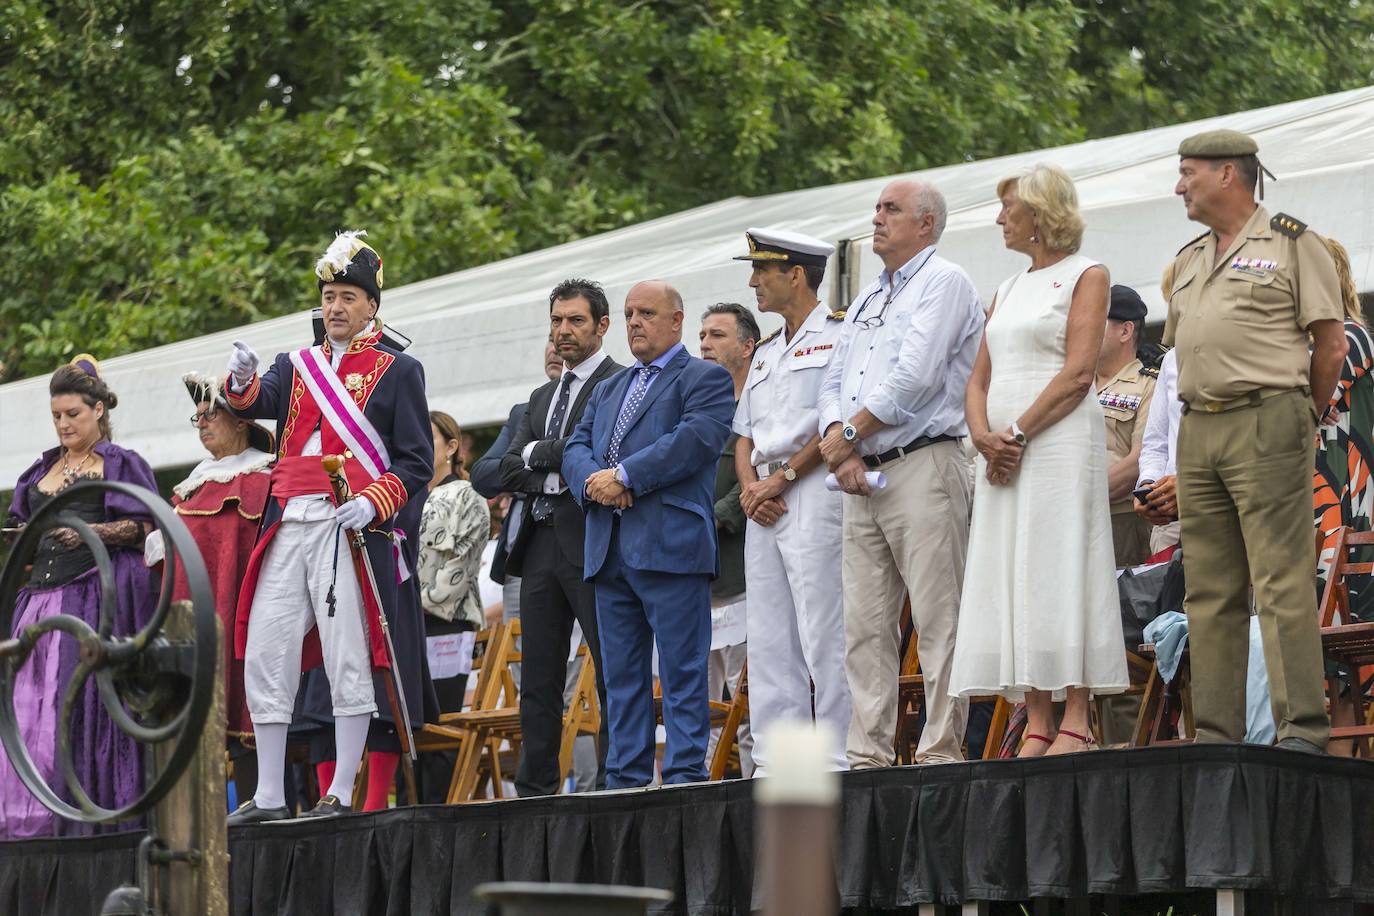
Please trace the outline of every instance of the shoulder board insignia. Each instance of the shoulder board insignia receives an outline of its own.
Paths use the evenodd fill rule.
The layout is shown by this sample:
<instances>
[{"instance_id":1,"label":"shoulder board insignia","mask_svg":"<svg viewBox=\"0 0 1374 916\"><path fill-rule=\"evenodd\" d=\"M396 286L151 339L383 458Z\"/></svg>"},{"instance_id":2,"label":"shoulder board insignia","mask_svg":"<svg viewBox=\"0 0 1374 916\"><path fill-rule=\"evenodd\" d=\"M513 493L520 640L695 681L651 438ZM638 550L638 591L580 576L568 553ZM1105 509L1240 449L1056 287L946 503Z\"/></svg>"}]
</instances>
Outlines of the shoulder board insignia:
<instances>
[{"instance_id":1,"label":"shoulder board insignia","mask_svg":"<svg viewBox=\"0 0 1374 916\"><path fill-rule=\"evenodd\" d=\"M1142 367L1140 371L1141 374L1152 378L1158 378L1160 373L1158 367Z\"/></svg>"},{"instance_id":2,"label":"shoulder board insignia","mask_svg":"<svg viewBox=\"0 0 1374 916\"><path fill-rule=\"evenodd\" d=\"M779 336L782 329L780 328L760 339L756 345L758 347L768 343Z\"/></svg>"},{"instance_id":3,"label":"shoulder board insignia","mask_svg":"<svg viewBox=\"0 0 1374 916\"><path fill-rule=\"evenodd\" d=\"M847 310L845 309L840 309L838 310L833 310L827 315L827 320L834 321L842 321L846 318Z\"/></svg>"},{"instance_id":4,"label":"shoulder board insignia","mask_svg":"<svg viewBox=\"0 0 1374 916\"><path fill-rule=\"evenodd\" d=\"M1285 213L1280 213L1272 217L1270 224L1272 229L1293 239L1297 239L1307 228L1307 224Z\"/></svg>"},{"instance_id":5,"label":"shoulder board insignia","mask_svg":"<svg viewBox=\"0 0 1374 916\"><path fill-rule=\"evenodd\" d=\"M1210 230L1190 240L1186 243L1178 250L1177 254L1180 255L1186 250L1204 239L1210 234Z\"/></svg>"}]
</instances>

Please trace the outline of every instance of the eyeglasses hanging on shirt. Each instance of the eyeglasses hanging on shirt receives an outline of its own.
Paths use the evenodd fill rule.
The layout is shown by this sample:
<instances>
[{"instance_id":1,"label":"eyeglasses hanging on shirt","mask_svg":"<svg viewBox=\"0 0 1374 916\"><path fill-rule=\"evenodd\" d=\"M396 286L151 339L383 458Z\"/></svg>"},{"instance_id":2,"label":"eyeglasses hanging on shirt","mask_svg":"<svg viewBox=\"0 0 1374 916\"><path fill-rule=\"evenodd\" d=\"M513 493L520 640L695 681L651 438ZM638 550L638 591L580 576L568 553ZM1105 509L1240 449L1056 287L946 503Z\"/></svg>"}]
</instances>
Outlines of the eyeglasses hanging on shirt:
<instances>
[{"instance_id":1,"label":"eyeglasses hanging on shirt","mask_svg":"<svg viewBox=\"0 0 1374 916\"><path fill-rule=\"evenodd\" d=\"M914 271L898 284L889 289L886 297L877 313L870 317L864 317L864 313L875 297L884 291L881 286L866 297L857 310L854 326L866 329L875 329L881 327L885 322L885 312L892 301L905 287L927 265L935 250L931 247L926 249L924 258Z\"/></svg>"}]
</instances>

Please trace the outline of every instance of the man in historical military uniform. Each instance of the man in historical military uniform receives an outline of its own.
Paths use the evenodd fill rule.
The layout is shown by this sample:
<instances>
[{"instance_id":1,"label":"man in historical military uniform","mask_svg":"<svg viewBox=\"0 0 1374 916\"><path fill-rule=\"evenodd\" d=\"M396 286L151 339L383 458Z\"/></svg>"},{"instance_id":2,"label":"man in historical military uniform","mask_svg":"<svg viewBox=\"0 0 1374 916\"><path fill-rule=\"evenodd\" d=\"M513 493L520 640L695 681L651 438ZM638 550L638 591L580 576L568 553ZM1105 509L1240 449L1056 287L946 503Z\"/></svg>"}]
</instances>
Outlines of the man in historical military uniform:
<instances>
[{"instance_id":1,"label":"man in historical military uniform","mask_svg":"<svg viewBox=\"0 0 1374 916\"><path fill-rule=\"evenodd\" d=\"M818 301L818 291L833 244L797 233L751 229L746 234L750 252L736 259L753 262L751 280L759 311L781 316L785 325L758 346L732 426L740 437L735 455L743 508L748 518L745 547L748 612L749 690L756 775L765 775L773 761L767 739L769 725L779 721L811 721L813 716L831 731L830 767L848 770L845 745L852 713L846 673L841 551L843 514L841 493L827 489L818 433L820 388L842 332L844 311L832 312Z\"/></svg>"},{"instance_id":2,"label":"man in historical military uniform","mask_svg":"<svg viewBox=\"0 0 1374 916\"><path fill-rule=\"evenodd\" d=\"M1096 369L1098 397L1105 418L1108 450L1111 460L1108 471L1115 563L1118 568L1142 564L1149 556L1150 524L1135 514L1132 494L1136 481L1143 434L1158 372L1143 365L1137 354L1148 310L1136 291L1126 286L1114 285L1111 289L1108 319Z\"/></svg>"},{"instance_id":3,"label":"man in historical military uniform","mask_svg":"<svg viewBox=\"0 0 1374 916\"><path fill-rule=\"evenodd\" d=\"M278 355L265 375L257 375L258 357L246 343L236 342L228 366L229 406L241 416L276 419L278 450L262 532L240 590L236 651L245 664L245 691L256 738L259 778L255 796L230 817L230 824L287 819L283 780L286 743L302 669L323 664L329 680L338 760L330 786L307 818L345 814L376 705L372 670L390 667L379 616L395 612L398 575L391 534L394 517L414 493L423 492L433 472L433 446L421 364L385 343L377 317L383 277L381 258L356 232L339 234L316 265L326 336L321 345ZM336 507L320 456L340 455L353 498ZM348 534L363 530L376 584L361 582L349 551Z\"/></svg>"},{"instance_id":4,"label":"man in historical military uniform","mask_svg":"<svg viewBox=\"0 0 1374 916\"><path fill-rule=\"evenodd\" d=\"M1250 584L1260 622L1279 747L1321 754L1330 733L1322 689L1323 668L1313 586L1315 558L1311 501L1315 425L1330 401L1347 348L1336 268L1322 243L1301 221L1283 214L1272 217L1253 195L1262 170L1253 138L1222 129L1189 137L1180 146L1180 178L1174 191L1183 197L1188 216L1210 230L1184 246L1175 260L1164 343L1177 347L1178 393L1185 406L1180 423L1177 461L1181 536L1184 546L1194 705L1199 742L1240 741L1244 734Z\"/></svg>"}]
</instances>

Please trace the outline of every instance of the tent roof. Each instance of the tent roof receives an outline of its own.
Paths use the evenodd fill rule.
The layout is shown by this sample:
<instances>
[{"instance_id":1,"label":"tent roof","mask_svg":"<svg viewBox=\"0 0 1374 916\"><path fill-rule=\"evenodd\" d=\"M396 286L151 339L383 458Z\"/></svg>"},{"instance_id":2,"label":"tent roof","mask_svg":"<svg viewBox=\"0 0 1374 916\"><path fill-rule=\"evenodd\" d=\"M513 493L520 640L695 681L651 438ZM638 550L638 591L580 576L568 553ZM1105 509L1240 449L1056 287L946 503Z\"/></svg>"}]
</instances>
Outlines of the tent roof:
<instances>
[{"instance_id":1,"label":"tent roof","mask_svg":"<svg viewBox=\"0 0 1374 916\"><path fill-rule=\"evenodd\" d=\"M498 422L541 381L548 290L567 276L586 276L602 282L614 307L607 348L622 361L628 355L617 307L633 282L651 277L672 281L687 302L686 336L695 338L700 311L717 300L750 301L747 264L730 260L744 249L743 231L750 226L781 226L849 245L858 280L867 283L882 268L868 244L872 207L882 186L895 177L921 177L944 192L950 213L940 252L966 268L986 302L1001 280L1024 265L1021 257L1004 249L996 225L995 183L1018 166L1045 159L1074 175L1087 227L1082 252L1106 263L1115 281L1137 287L1150 306L1153 322L1164 317L1157 281L1175 250L1200 232L1173 195L1179 140L1200 130L1225 126L1255 135L1263 162L1281 179L1266 186L1269 210L1289 212L1347 244L1361 291L1374 284L1374 87L1136 133L912 173L752 198L737 197L540 251L388 290L381 317L416 341L410 351L425 365L430 406L450 412L466 427ZM222 373L232 340L247 340L267 361L274 353L308 344L313 289L305 289L296 314L107 360L103 371L121 403L112 416L117 438L160 468L193 463L205 455L185 420L187 401L178 377L188 370ZM12 481L52 441L44 377L0 386L0 481ZM386 251L386 226L369 226L380 250ZM825 288L836 295L833 260Z\"/></svg>"}]
</instances>

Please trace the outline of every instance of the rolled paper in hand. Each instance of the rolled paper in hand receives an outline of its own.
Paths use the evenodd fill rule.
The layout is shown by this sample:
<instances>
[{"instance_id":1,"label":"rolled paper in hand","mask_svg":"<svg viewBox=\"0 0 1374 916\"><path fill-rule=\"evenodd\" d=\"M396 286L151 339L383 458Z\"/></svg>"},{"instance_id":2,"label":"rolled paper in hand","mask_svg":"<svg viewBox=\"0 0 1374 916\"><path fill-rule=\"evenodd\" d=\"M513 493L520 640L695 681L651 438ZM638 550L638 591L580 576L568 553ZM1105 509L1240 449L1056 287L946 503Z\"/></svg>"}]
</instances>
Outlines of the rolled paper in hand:
<instances>
[{"instance_id":1,"label":"rolled paper in hand","mask_svg":"<svg viewBox=\"0 0 1374 916\"><path fill-rule=\"evenodd\" d=\"M871 490L885 489L886 484L885 474L878 471L870 471L865 473L865 478ZM826 476L825 481L825 485L828 490L835 491L841 490L841 487L835 475L832 473Z\"/></svg>"}]
</instances>

